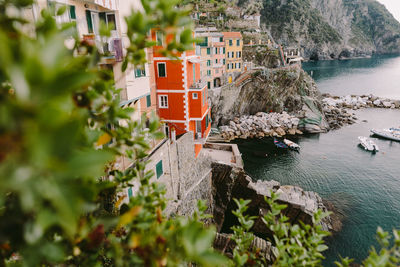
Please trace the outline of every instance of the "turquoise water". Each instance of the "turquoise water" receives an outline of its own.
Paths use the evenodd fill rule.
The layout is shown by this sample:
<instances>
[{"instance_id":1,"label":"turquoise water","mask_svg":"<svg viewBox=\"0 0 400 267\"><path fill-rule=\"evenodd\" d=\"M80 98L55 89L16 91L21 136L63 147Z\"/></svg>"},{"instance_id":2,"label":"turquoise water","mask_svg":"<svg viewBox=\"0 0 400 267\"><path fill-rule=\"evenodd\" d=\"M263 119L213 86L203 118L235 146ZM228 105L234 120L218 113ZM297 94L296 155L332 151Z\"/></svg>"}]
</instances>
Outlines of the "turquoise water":
<instances>
[{"instance_id":1,"label":"turquoise water","mask_svg":"<svg viewBox=\"0 0 400 267\"><path fill-rule=\"evenodd\" d=\"M385 140L375 139L381 151L374 155L358 147L357 137L361 135L369 136L369 130L373 128L384 128L392 126L400 126L400 110L370 109L356 111L360 121L356 124L324 134L304 136L292 139L300 144L302 152L282 151L276 150L271 139L238 141L239 148L243 156L246 171L255 179L277 180L283 184L299 185L305 189L318 192L322 197L332 202L344 217L342 231L334 235L328 242L330 248L327 252L325 266L334 266L332 262L338 259L338 255L355 258L357 262L361 262L367 255L371 245L377 246L375 235L377 226L389 231L394 228L400 228L400 143ZM388 68L387 64L392 64L400 67L400 58L388 57L377 59L369 59L375 62L375 68L370 64L368 70L362 69L364 60L356 60L356 62L318 62L314 67L314 75L318 75L317 83L323 91L341 95L357 94L366 87L345 87L352 89L335 88L339 80L341 84L364 84L363 80L357 82L353 80L365 75L365 71L381 80ZM400 88L392 88L387 80L379 90L366 92L400 99ZM268 158L257 157L258 152L268 153ZM325 69L334 69L335 75ZM346 64L345 70L341 69L342 64ZM332 65L337 65L339 69L335 70ZM399 79L400 71L394 79ZM318 72L316 66L322 66ZM306 69L311 70L309 64Z\"/></svg>"},{"instance_id":2,"label":"turquoise water","mask_svg":"<svg viewBox=\"0 0 400 267\"><path fill-rule=\"evenodd\" d=\"M355 94L359 95L371 93L378 96L396 99L400 99L400 56L389 55L383 56L374 56L371 58L347 60L342 60L309 62L303 63L303 69L309 73L316 81L321 92L325 92L337 95Z\"/></svg>"}]
</instances>

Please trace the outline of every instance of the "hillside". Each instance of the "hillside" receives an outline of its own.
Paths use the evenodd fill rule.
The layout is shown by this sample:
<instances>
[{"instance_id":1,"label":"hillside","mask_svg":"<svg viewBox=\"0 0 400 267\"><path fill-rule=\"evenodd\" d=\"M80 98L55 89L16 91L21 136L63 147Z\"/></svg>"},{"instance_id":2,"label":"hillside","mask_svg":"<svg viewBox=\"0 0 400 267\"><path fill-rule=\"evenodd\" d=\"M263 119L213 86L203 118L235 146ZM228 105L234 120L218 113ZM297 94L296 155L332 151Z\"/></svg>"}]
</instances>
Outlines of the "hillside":
<instances>
[{"instance_id":1,"label":"hillside","mask_svg":"<svg viewBox=\"0 0 400 267\"><path fill-rule=\"evenodd\" d=\"M400 53L400 24L383 5L374 0L239 0L238 5L244 11L257 4L262 3L261 14L261 21L270 32L275 41L284 45L300 47L305 57L315 59L326 59L344 57L366 56L375 53Z\"/></svg>"}]
</instances>

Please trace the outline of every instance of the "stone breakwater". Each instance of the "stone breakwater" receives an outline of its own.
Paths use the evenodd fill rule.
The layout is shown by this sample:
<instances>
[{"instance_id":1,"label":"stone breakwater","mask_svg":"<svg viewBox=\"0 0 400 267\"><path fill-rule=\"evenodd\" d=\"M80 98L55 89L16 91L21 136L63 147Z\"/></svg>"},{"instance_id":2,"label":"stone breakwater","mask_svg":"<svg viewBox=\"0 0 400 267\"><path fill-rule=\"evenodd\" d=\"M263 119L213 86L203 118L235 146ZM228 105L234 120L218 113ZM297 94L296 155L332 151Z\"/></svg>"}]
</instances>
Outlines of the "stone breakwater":
<instances>
[{"instance_id":1,"label":"stone breakwater","mask_svg":"<svg viewBox=\"0 0 400 267\"><path fill-rule=\"evenodd\" d=\"M351 95L339 97L340 96L332 96L328 94L324 94L322 102L323 104L323 111L327 119L329 125L331 129L337 129L349 124L353 124L357 119L354 114L349 112L351 110L355 110L363 108L381 108L400 109L400 100L394 100L383 98L378 97L373 95L351 96Z\"/></svg>"},{"instance_id":2,"label":"stone breakwater","mask_svg":"<svg viewBox=\"0 0 400 267\"><path fill-rule=\"evenodd\" d=\"M221 137L225 140L229 141L240 138L241 139L271 137L281 137L290 134L288 135L302 134L298 127L300 119L285 112L279 113L271 113L259 112L254 115L247 115L237 118L229 122L229 125L221 126L220 129Z\"/></svg>"},{"instance_id":3,"label":"stone breakwater","mask_svg":"<svg viewBox=\"0 0 400 267\"><path fill-rule=\"evenodd\" d=\"M259 112L254 115L245 115L241 117L236 117L226 125L219 127L221 138L227 141L231 141L237 139L259 138L270 137L282 137L288 135L297 135L305 133L313 133L324 132L317 125L307 124L303 124L302 121L306 116L300 112L293 114L289 114L285 111L281 113L273 113ZM400 109L400 100L395 100L383 98L372 95L365 95L359 96L351 95L339 97L326 94L322 94L322 110L329 126L329 130L338 129L344 126L356 123L357 118L352 111L363 108L377 108Z\"/></svg>"}]
</instances>

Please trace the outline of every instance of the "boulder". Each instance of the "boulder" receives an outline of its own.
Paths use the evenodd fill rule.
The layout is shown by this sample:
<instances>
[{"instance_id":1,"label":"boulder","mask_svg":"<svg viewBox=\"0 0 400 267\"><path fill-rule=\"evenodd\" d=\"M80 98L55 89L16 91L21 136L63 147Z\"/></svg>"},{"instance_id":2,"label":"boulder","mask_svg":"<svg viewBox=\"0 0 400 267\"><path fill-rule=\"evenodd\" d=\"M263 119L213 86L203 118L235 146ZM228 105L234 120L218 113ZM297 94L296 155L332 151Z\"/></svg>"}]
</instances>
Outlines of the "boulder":
<instances>
[{"instance_id":1,"label":"boulder","mask_svg":"<svg viewBox=\"0 0 400 267\"><path fill-rule=\"evenodd\" d=\"M388 101L385 101L383 102L382 103L385 108L390 108L392 104L392 103Z\"/></svg>"},{"instance_id":2,"label":"boulder","mask_svg":"<svg viewBox=\"0 0 400 267\"><path fill-rule=\"evenodd\" d=\"M317 125L311 124L306 124L304 128L304 131L308 133L320 133L322 132L321 128Z\"/></svg>"},{"instance_id":3,"label":"boulder","mask_svg":"<svg viewBox=\"0 0 400 267\"><path fill-rule=\"evenodd\" d=\"M296 129L292 128L290 129L286 132L290 135L295 135L296 133Z\"/></svg>"},{"instance_id":4,"label":"boulder","mask_svg":"<svg viewBox=\"0 0 400 267\"><path fill-rule=\"evenodd\" d=\"M381 105L381 101L378 99L374 101L373 102L374 106L380 106Z\"/></svg>"},{"instance_id":5,"label":"boulder","mask_svg":"<svg viewBox=\"0 0 400 267\"><path fill-rule=\"evenodd\" d=\"M275 131L278 135L282 136L286 135L286 132L280 127L279 127L275 129Z\"/></svg>"}]
</instances>

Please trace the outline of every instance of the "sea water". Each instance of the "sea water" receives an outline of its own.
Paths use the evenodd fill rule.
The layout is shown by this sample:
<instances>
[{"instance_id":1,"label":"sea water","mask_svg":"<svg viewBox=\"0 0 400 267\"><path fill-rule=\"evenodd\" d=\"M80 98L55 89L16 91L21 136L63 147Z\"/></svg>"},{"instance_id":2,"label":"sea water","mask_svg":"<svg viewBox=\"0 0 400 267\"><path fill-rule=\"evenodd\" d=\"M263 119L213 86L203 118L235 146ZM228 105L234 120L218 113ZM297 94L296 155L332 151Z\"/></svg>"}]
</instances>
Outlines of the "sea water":
<instances>
[{"instance_id":1,"label":"sea water","mask_svg":"<svg viewBox=\"0 0 400 267\"><path fill-rule=\"evenodd\" d=\"M324 266L334 266L333 261L338 260L338 256L354 258L358 263L365 259L371 246L378 247L375 236L377 227L381 226L384 230L390 231L394 228L400 229L400 143L381 139L374 139L381 150L375 154L363 150L358 144L357 136L369 136L372 128L400 127L400 110L382 109L363 109L355 112L359 119L358 123L327 133L290 138L301 146L300 153L275 149L272 139L238 141L239 148L243 156L246 171L255 179L276 180L282 184L297 185L305 189L317 192L324 198L332 202L343 219L343 229L326 241L330 248L325 254L328 259L324 262ZM400 57L385 56L368 59L307 63L304 67L310 74L313 70L313 75L321 91L337 95L374 93L374 95L400 99ZM261 152L269 155L265 158L257 157Z\"/></svg>"}]
</instances>

